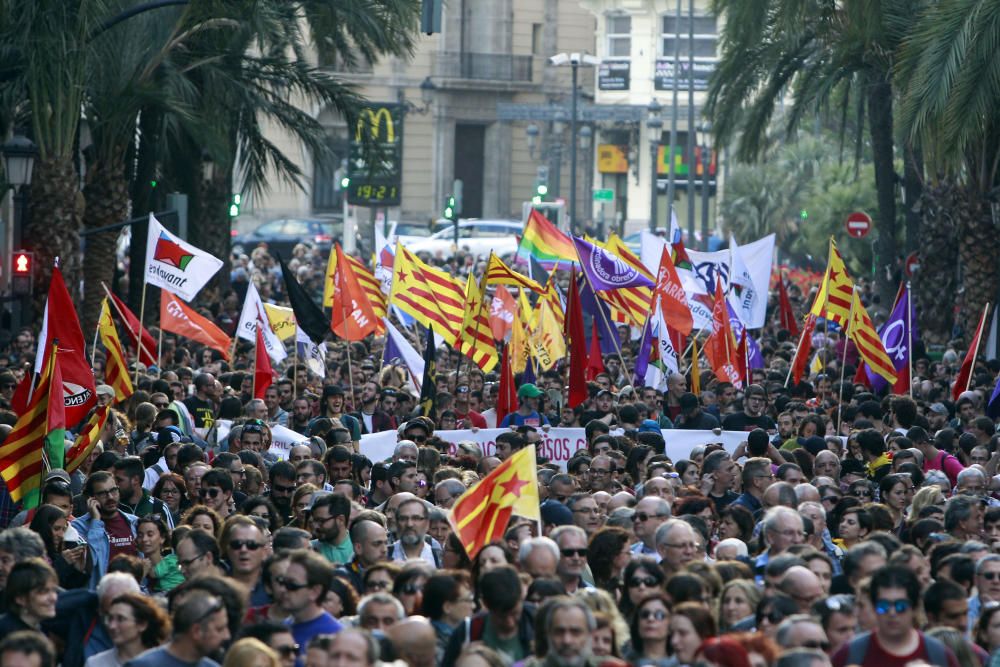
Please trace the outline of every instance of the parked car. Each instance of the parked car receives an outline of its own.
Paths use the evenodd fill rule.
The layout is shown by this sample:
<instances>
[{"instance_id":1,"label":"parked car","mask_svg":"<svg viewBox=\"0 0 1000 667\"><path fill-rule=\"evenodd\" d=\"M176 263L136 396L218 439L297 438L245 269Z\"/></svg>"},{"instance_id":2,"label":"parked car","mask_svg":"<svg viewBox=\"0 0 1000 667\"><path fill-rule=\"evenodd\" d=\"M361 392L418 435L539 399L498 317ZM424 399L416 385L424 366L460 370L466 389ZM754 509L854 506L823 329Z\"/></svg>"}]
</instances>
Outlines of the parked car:
<instances>
[{"instance_id":1,"label":"parked car","mask_svg":"<svg viewBox=\"0 0 1000 667\"><path fill-rule=\"evenodd\" d=\"M269 251L281 253L283 258L290 258L294 247L301 242L311 245L323 253L329 252L335 240L340 240L343 233L343 224L340 219L330 218L285 218L265 222L249 233L234 236L232 240L232 250L249 253L261 243L267 244Z\"/></svg>"},{"instance_id":2,"label":"parked car","mask_svg":"<svg viewBox=\"0 0 1000 667\"><path fill-rule=\"evenodd\" d=\"M459 247L478 257L487 257L492 251L499 255L507 255L516 251L518 242L517 238L523 231L523 224L516 220L499 220L470 219L459 221ZM454 222L439 219L434 225L438 230L425 239L400 237L401 242L412 252L419 252L450 254L454 244Z\"/></svg>"}]
</instances>

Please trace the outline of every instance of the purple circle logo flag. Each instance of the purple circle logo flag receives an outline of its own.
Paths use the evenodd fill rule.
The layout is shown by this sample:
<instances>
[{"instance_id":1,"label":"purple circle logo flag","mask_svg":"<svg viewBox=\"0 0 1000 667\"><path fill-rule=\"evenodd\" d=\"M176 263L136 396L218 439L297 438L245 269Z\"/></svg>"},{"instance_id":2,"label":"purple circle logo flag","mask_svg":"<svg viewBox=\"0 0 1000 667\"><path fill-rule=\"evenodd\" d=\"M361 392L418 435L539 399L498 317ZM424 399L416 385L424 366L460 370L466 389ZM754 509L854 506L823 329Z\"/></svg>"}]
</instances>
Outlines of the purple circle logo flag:
<instances>
[{"instance_id":1,"label":"purple circle logo flag","mask_svg":"<svg viewBox=\"0 0 1000 667\"><path fill-rule=\"evenodd\" d=\"M604 282L614 286L622 286L631 284L638 276L638 272L622 259L607 252L601 248L595 246L595 251L591 254L589 263L591 271Z\"/></svg>"}]
</instances>

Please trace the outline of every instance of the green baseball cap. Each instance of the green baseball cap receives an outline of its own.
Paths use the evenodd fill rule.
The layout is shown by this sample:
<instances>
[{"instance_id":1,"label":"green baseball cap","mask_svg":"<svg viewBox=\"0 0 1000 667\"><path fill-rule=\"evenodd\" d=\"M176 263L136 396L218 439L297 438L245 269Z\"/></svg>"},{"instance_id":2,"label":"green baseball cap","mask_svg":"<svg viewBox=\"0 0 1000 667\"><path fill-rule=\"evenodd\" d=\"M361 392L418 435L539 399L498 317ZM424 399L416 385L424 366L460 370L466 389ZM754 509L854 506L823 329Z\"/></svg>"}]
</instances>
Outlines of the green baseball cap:
<instances>
[{"instance_id":1,"label":"green baseball cap","mask_svg":"<svg viewBox=\"0 0 1000 667\"><path fill-rule=\"evenodd\" d=\"M542 396L543 392L533 383L525 383L519 388L517 394L519 398L536 398Z\"/></svg>"}]
</instances>

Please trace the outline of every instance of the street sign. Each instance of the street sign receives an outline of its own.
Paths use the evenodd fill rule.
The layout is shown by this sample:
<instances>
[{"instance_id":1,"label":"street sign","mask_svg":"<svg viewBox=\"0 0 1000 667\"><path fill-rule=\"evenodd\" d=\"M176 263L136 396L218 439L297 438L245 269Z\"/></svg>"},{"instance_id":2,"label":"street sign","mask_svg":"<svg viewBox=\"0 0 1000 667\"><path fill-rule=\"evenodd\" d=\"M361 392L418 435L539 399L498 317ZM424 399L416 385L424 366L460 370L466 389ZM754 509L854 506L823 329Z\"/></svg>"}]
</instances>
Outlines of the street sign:
<instances>
[{"instance_id":1,"label":"street sign","mask_svg":"<svg viewBox=\"0 0 1000 667\"><path fill-rule=\"evenodd\" d=\"M912 278L919 269L920 267L920 260L917 252L915 251L906 258L904 267L905 269L905 273L908 278Z\"/></svg>"},{"instance_id":2,"label":"street sign","mask_svg":"<svg viewBox=\"0 0 1000 667\"><path fill-rule=\"evenodd\" d=\"M593 200L595 201L610 202L614 201L614 189L593 189Z\"/></svg>"},{"instance_id":3,"label":"street sign","mask_svg":"<svg viewBox=\"0 0 1000 667\"><path fill-rule=\"evenodd\" d=\"M872 220L866 213L860 212L854 212L849 215L845 222L845 227L848 234L854 238L858 239L866 237L872 228Z\"/></svg>"},{"instance_id":4,"label":"street sign","mask_svg":"<svg viewBox=\"0 0 1000 667\"><path fill-rule=\"evenodd\" d=\"M403 117L404 113L402 105L386 103L368 103L361 108L351 141L348 165L348 203L359 206L399 206L401 199Z\"/></svg>"}]
</instances>

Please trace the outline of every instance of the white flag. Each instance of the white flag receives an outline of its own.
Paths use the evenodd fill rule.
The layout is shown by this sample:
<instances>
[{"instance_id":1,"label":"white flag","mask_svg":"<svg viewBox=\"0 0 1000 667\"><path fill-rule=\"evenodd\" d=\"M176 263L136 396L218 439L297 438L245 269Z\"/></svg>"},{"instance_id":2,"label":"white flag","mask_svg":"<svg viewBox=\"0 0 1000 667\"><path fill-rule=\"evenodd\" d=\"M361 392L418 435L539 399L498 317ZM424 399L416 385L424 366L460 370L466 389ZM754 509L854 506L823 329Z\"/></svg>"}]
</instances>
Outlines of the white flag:
<instances>
[{"instance_id":1,"label":"white flag","mask_svg":"<svg viewBox=\"0 0 1000 667\"><path fill-rule=\"evenodd\" d=\"M249 284L245 301L236 333L241 338L256 342L256 332L259 321L262 325L262 335L268 354L274 362L279 362L287 358L287 352L281 340L271 327L261 299L252 280Z\"/></svg>"},{"instance_id":2,"label":"white flag","mask_svg":"<svg viewBox=\"0 0 1000 667\"><path fill-rule=\"evenodd\" d=\"M297 328L296 335L296 343L299 357L303 360L311 372L321 377L326 377L325 371L326 367L326 346L324 341L319 344L314 343L309 337L301 328Z\"/></svg>"},{"instance_id":3,"label":"white flag","mask_svg":"<svg viewBox=\"0 0 1000 667\"><path fill-rule=\"evenodd\" d=\"M731 256L730 263L731 268L729 273L730 283L728 295L728 300L730 304L737 313L742 321L751 322L754 318L755 308L760 295L749 269L744 260L742 251L737 244L734 236L730 235L729 251Z\"/></svg>"},{"instance_id":4,"label":"white flag","mask_svg":"<svg viewBox=\"0 0 1000 667\"><path fill-rule=\"evenodd\" d=\"M173 292L185 301L190 302L200 290L218 271L223 265L223 261L206 252L199 249L179 238L164 228L150 212L149 218L145 270L145 280L147 284L154 285Z\"/></svg>"}]
</instances>

